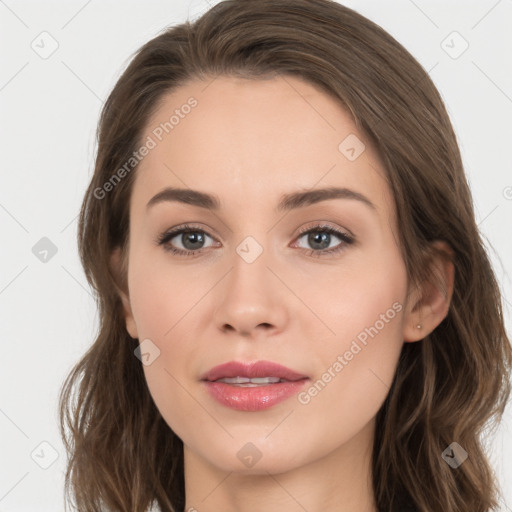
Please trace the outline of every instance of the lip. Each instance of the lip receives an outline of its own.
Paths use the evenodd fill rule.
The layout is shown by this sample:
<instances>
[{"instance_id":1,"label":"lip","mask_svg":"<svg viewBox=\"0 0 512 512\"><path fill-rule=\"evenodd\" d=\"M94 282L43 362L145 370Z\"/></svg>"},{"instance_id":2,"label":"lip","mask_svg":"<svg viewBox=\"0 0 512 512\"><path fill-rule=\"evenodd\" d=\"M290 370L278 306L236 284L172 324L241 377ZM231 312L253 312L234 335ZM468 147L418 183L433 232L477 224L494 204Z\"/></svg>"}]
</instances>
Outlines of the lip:
<instances>
[{"instance_id":1,"label":"lip","mask_svg":"<svg viewBox=\"0 0 512 512\"><path fill-rule=\"evenodd\" d=\"M251 363L232 361L214 367L200 377L210 395L221 404L232 409L243 411L259 411L267 409L285 400L298 393L310 378L279 364L268 361L258 361ZM238 377L236 376L249 378L268 377L278 377L286 381L273 384L251 387L242 387L222 382L214 382L220 378Z\"/></svg>"},{"instance_id":2,"label":"lip","mask_svg":"<svg viewBox=\"0 0 512 512\"><path fill-rule=\"evenodd\" d=\"M237 377L237 376L250 378L267 377L278 377L284 380L291 381L296 381L308 377L303 375L277 363L266 361L259 361L246 363L235 361L231 361L212 368L200 377L201 380L214 381L223 378Z\"/></svg>"}]
</instances>

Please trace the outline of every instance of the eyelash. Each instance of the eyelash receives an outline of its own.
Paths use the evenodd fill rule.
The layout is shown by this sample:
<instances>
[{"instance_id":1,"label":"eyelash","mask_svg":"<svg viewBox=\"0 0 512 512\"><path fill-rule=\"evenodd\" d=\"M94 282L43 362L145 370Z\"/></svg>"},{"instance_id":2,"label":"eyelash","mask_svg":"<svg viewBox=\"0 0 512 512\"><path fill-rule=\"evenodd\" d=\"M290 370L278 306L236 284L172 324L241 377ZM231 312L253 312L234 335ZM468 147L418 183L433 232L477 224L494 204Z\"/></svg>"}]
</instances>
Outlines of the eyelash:
<instances>
[{"instance_id":1,"label":"eyelash","mask_svg":"<svg viewBox=\"0 0 512 512\"><path fill-rule=\"evenodd\" d=\"M324 225L320 224L315 226L301 229L296 239L300 239L304 235L313 232L326 233L335 235L343 241L334 248L321 250L309 250L308 255L314 257L323 257L335 254L343 250L345 246L353 244L355 240L353 236L333 228L328 225ZM167 231L158 236L156 241L158 245L163 246L164 250L179 256L198 256L205 248L194 250L193 251L187 250L177 249L169 245L169 241L179 235L186 233L202 233L212 238L206 231L188 224L183 224L170 231Z\"/></svg>"}]
</instances>

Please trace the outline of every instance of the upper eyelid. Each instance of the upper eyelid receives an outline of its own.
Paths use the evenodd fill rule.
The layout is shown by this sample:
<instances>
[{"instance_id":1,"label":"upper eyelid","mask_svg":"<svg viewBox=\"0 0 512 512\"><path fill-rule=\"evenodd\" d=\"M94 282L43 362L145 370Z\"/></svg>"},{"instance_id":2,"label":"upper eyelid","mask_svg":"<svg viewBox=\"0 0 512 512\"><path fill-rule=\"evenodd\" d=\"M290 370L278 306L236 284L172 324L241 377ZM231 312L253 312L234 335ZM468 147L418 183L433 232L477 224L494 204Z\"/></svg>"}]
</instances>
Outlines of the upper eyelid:
<instances>
[{"instance_id":1,"label":"upper eyelid","mask_svg":"<svg viewBox=\"0 0 512 512\"><path fill-rule=\"evenodd\" d=\"M324 228L330 228L353 237L354 237L353 233L348 229L343 227L339 227L331 224L327 221L312 221L317 223L300 229L296 235L297 236L304 234L311 230L320 230ZM212 238L216 238L208 232L209 228L205 228L191 224L182 224L170 229L166 230L162 233L162 236L173 234L173 235L180 234L184 231L196 231L203 232Z\"/></svg>"}]
</instances>

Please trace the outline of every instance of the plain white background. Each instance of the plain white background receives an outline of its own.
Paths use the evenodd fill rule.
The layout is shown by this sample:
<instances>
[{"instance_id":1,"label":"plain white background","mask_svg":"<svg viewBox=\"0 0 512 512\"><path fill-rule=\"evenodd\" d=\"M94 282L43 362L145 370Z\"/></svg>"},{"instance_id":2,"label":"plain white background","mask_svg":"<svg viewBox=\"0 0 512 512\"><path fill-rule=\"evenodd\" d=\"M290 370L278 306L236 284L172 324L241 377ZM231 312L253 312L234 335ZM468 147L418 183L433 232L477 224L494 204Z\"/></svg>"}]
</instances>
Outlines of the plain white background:
<instances>
[{"instance_id":1,"label":"plain white background","mask_svg":"<svg viewBox=\"0 0 512 512\"><path fill-rule=\"evenodd\" d=\"M0 330L2 353L0 361L0 512L63 510L63 475L66 457L57 428L57 394L67 373L93 340L97 322L96 307L80 265L76 247L76 218L93 166L96 124L102 104L132 55L144 43L166 26L196 17L217 2L201 0L133 1L75 1L31 2L0 0L0 67L1 149L0 223L3 243L0 255ZM511 332L512 290L512 241L510 224L512 219L511 125L512 107L512 33L512 0L435 1L419 0L344 0L340 1L381 25L409 50L429 72L446 103L458 137L473 194L479 227L489 242L493 263L504 293L507 328ZM512 510L512 413L509 406L504 423L489 448L504 491L502 510ZM57 252L42 263L32 249L45 236L52 242Z\"/></svg>"}]
</instances>

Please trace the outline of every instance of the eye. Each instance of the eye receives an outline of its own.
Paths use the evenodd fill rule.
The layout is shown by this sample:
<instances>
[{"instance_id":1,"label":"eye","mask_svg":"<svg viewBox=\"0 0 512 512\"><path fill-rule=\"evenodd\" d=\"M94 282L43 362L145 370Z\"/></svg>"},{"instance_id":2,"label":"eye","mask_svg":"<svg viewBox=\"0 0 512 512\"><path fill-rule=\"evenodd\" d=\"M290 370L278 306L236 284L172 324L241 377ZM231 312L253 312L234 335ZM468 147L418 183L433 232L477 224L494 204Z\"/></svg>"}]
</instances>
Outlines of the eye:
<instances>
[{"instance_id":1,"label":"eye","mask_svg":"<svg viewBox=\"0 0 512 512\"><path fill-rule=\"evenodd\" d=\"M164 233L157 238L157 243L162 246L167 251L180 256L195 256L201 253L205 249L212 246L203 246L207 238L214 239L200 228L185 224ZM355 239L352 235L334 228L328 225L318 225L301 230L298 239L304 238L307 234L307 243L314 248L308 251L308 255L318 257L325 256L337 253L345 248L349 245L354 243ZM341 241L333 247L329 248L331 244L333 235ZM182 247L175 247L176 242L171 243L175 238Z\"/></svg>"},{"instance_id":2,"label":"eye","mask_svg":"<svg viewBox=\"0 0 512 512\"><path fill-rule=\"evenodd\" d=\"M311 228L306 228L300 231L299 240L307 235L306 241L313 249L308 252L308 255L319 257L326 255L331 255L337 253L342 250L348 245L353 244L355 240L353 236L327 225L318 225ZM342 241L333 247L329 248L331 244L333 235L337 238Z\"/></svg>"},{"instance_id":3,"label":"eye","mask_svg":"<svg viewBox=\"0 0 512 512\"><path fill-rule=\"evenodd\" d=\"M204 231L191 225L183 225L164 233L157 239L157 243L163 246L164 250L168 251L174 254L186 256L195 255L202 251L205 247L201 246L204 244L206 238L212 238ZM171 242L173 239L177 239L179 243L181 243L183 248L175 248Z\"/></svg>"}]
</instances>

